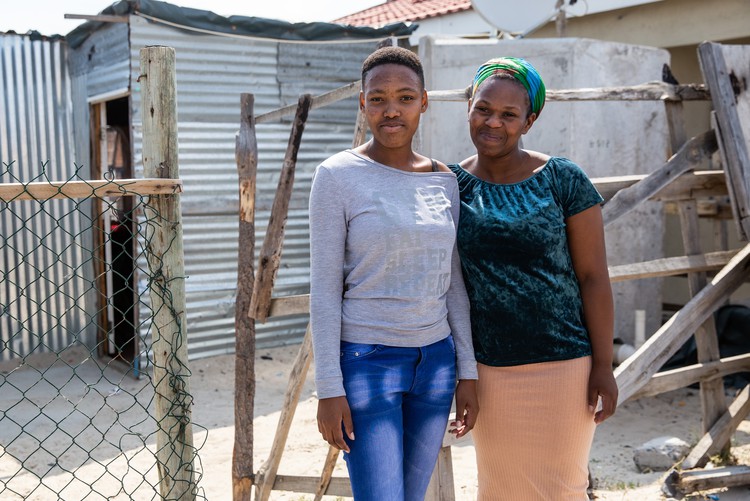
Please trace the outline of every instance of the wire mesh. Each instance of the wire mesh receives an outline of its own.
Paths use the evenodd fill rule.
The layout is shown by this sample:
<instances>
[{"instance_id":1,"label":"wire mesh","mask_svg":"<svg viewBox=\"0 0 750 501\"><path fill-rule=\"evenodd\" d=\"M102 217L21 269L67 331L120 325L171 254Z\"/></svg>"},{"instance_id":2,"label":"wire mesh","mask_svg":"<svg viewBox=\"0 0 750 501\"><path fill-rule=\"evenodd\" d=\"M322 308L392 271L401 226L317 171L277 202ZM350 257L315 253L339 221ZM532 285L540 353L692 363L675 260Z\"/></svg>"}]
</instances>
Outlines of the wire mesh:
<instances>
[{"instance_id":1,"label":"wire mesh","mask_svg":"<svg viewBox=\"0 0 750 501\"><path fill-rule=\"evenodd\" d=\"M179 499L188 491L190 498L206 499L199 485L202 472L198 451L203 444L168 443L164 448L180 457L180 469L190 470L192 481L187 487L169 479L169 468L159 468L159 458L164 459L163 451L156 451L159 428L170 437L175 415L179 426L196 426L188 420L192 401L186 382L190 374L187 360L179 359L176 348L164 361L167 381L174 397L163 423L158 422L154 411L155 389L165 381L155 381L151 341L158 336L149 294L160 294L162 307L174 310L169 290L159 283L161 264L148 239L150 225L171 224L155 212L148 196L141 195L114 179L107 180L118 196L99 198L80 175L79 168L62 184L56 183L55 198L30 199L29 183L51 183L44 165L36 178L23 183L14 172L13 163L1 165L0 188L18 182L24 186L18 195L0 199L0 498L4 500L22 499ZM185 344L184 331L171 338ZM68 188L77 183L74 197Z\"/></svg>"}]
</instances>

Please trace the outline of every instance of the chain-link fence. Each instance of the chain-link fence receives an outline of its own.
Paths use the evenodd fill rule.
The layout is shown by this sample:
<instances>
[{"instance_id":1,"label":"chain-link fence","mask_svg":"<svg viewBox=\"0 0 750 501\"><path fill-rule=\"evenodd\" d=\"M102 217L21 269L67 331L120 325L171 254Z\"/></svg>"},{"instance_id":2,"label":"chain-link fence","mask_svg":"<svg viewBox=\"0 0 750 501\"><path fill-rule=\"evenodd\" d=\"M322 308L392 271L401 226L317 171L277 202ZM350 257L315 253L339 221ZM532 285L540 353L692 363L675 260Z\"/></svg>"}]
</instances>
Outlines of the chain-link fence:
<instances>
[{"instance_id":1,"label":"chain-link fence","mask_svg":"<svg viewBox=\"0 0 750 501\"><path fill-rule=\"evenodd\" d=\"M173 224L162 219L136 182L109 180L93 182L83 180L77 171L65 183L49 180L44 168L33 182L17 179L11 162L0 167L0 471L0 498L40 500L151 499L206 498L198 487L201 471L197 444L172 441L157 446L159 432L174 438L174 427L193 429L189 419L192 400L186 381L189 371L186 361L176 356L177 350L154 359L151 340L160 336L151 303L172 310L172 296L159 280L162 265L149 240L154 225ZM166 413L153 412L165 383L173 400L159 403ZM183 331L168 337L185 344ZM151 301L150 294L160 294L161 301Z\"/></svg>"}]
</instances>

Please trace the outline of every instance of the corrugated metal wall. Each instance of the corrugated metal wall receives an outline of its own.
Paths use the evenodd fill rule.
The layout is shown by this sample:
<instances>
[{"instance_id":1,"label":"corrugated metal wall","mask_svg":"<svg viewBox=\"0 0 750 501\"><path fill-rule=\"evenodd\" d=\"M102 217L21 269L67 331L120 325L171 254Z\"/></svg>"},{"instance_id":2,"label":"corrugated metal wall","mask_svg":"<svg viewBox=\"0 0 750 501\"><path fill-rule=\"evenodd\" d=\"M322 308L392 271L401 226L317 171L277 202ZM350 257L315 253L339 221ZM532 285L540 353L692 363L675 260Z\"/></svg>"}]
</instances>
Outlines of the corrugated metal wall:
<instances>
[{"instance_id":1,"label":"corrugated metal wall","mask_svg":"<svg viewBox=\"0 0 750 501\"><path fill-rule=\"evenodd\" d=\"M165 45L175 48L176 55L180 175L184 182L183 205L189 351L191 358L227 353L234 350L234 297L236 288L238 188L234 154L236 133L239 127L240 93L249 92L255 94L255 113L260 114L297 101L300 92L321 93L358 79L361 62L374 48L374 43L332 44L293 44L215 36L179 30L131 16L130 33L130 53L134 139L133 152L137 175L142 176L140 94L137 82L140 50L147 45ZM291 202L281 265L274 296L309 292L309 255L307 206L311 175L316 165L330 154L350 146L356 113L356 100L351 100L311 112L299 153L293 198ZM278 124L262 124L257 127L259 159L256 225L257 236L256 251L260 250L290 133L290 119ZM272 320L257 327L258 347L298 342L304 334L307 315Z\"/></svg>"},{"instance_id":2,"label":"corrugated metal wall","mask_svg":"<svg viewBox=\"0 0 750 501\"><path fill-rule=\"evenodd\" d=\"M300 93L320 94L358 79L361 62L374 48L375 43L325 44L300 44L233 38L175 29L132 16L130 23L106 24L70 54L70 76L66 71L66 52L64 42L32 42L24 36L4 36L0 48L0 124L0 150L3 160L17 160L25 181L39 173L33 169L43 160L51 160L48 174L51 179L69 178L76 164L85 166L81 174L89 177L89 101L130 92L133 132L133 153L136 176L142 176L139 71L140 48L150 45L174 46L177 56L178 113L181 175L185 186L183 204L189 345L191 358L232 352L234 348L234 300L236 285L238 189L234 152L241 92L254 93L257 115L297 101ZM294 193L290 206L281 266L274 295L305 294L309 291L309 255L307 202L313 168L327 156L350 146L357 104L354 98L311 112L299 153ZM263 239L290 132L291 117L278 123L258 125L259 164L256 224L258 252ZM308 315L281 318L258 326L258 347L297 342L304 333ZM65 336L49 333L42 316L31 315L36 323L28 331L57 337L49 345L65 343ZM14 317L21 318L40 309L34 305L15 301ZM82 315L67 315L71 333L85 329ZM27 335L17 342L19 353L29 352L35 341ZM84 245L91 237L71 219L72 231ZM13 332L8 315L2 315L1 332ZM4 234L19 223L14 220L2 220ZM19 259L6 255L2 264L6 270ZM44 308L49 314L68 307L63 304ZM6 280L2 294L9 299L12 287ZM35 244L19 240L18 249L27 249ZM145 277L139 277L139 293L147 287ZM84 291L83 282L69 285Z\"/></svg>"},{"instance_id":3,"label":"corrugated metal wall","mask_svg":"<svg viewBox=\"0 0 750 501\"><path fill-rule=\"evenodd\" d=\"M33 352L55 351L67 346L87 322L83 309L74 307L74 301L85 289L84 282L72 270L80 270L83 261L80 244L81 223L71 200L54 200L45 203L21 202L2 203L0 214L0 229L5 245L0 262L0 338L4 345L0 352L0 361ZM34 180L64 180L70 178L74 168L74 146L72 138L72 114L71 85L66 62L67 48L62 41L32 40L25 35L0 34L0 162L0 182L28 182ZM41 236L46 236L45 244L54 241L49 247L41 246Z\"/></svg>"},{"instance_id":4,"label":"corrugated metal wall","mask_svg":"<svg viewBox=\"0 0 750 501\"><path fill-rule=\"evenodd\" d=\"M130 26L126 23L109 23L93 33L84 43L70 54L70 72L73 78L83 75L87 97L98 97L126 90L129 86L130 67L128 34Z\"/></svg>"}]
</instances>

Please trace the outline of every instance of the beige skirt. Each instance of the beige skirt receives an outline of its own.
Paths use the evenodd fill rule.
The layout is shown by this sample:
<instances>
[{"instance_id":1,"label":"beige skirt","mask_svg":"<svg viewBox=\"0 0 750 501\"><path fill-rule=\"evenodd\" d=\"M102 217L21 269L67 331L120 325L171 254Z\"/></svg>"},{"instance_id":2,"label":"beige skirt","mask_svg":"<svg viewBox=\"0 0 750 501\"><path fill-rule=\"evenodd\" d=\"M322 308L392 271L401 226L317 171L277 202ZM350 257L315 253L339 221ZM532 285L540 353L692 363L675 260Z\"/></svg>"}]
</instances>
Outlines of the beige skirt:
<instances>
[{"instance_id":1,"label":"beige skirt","mask_svg":"<svg viewBox=\"0 0 750 501\"><path fill-rule=\"evenodd\" d=\"M494 367L478 364L479 371L478 388L479 411L477 423L472 433L476 451L478 471L478 501L564 501L587 501L588 459L595 429L594 414L588 410L587 395L588 380L591 368L591 356L571 360L539 363L508 367Z\"/></svg>"}]
</instances>

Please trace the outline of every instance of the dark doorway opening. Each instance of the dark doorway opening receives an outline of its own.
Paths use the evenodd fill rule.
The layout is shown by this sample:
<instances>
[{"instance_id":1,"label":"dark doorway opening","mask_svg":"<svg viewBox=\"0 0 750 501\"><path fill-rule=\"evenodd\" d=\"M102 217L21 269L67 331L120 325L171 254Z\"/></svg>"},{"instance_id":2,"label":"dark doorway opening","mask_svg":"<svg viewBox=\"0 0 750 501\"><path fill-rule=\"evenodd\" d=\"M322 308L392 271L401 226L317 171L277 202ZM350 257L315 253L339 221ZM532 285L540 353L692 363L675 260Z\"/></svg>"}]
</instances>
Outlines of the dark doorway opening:
<instances>
[{"instance_id":1,"label":"dark doorway opening","mask_svg":"<svg viewBox=\"0 0 750 501\"><path fill-rule=\"evenodd\" d=\"M136 248L137 250L137 216L134 212L134 200L132 196L108 197L98 202L99 208L95 211L99 219L97 240L99 253L97 276L99 291L99 354L126 363L133 371L135 376L139 376L139 340ZM111 180L129 179L134 178L131 149L130 105L128 96L92 105L92 165L96 166L95 178Z\"/></svg>"}]
</instances>

